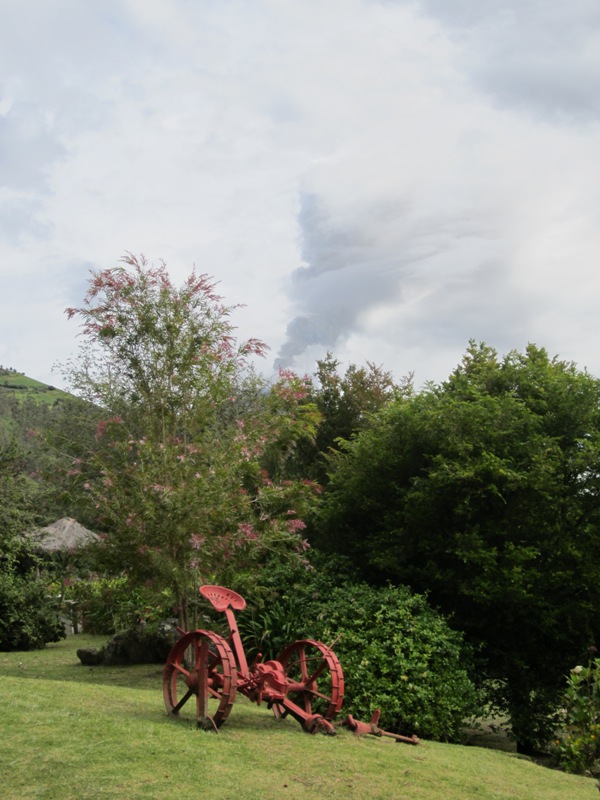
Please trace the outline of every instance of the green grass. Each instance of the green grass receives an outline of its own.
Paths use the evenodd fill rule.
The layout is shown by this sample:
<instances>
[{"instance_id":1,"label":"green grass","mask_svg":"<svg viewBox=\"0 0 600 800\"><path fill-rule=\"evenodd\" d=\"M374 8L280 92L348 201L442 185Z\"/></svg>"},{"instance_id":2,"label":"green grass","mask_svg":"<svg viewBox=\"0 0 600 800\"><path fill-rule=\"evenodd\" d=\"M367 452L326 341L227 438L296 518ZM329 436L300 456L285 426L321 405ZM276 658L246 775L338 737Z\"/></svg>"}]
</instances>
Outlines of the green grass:
<instances>
[{"instance_id":1,"label":"green grass","mask_svg":"<svg viewBox=\"0 0 600 800\"><path fill-rule=\"evenodd\" d=\"M15 397L22 401L26 398L30 398L37 402L51 404L60 399L68 399L70 395L54 387L31 378L20 373L5 373L0 373L0 392L10 392Z\"/></svg>"},{"instance_id":2,"label":"green grass","mask_svg":"<svg viewBox=\"0 0 600 800\"><path fill-rule=\"evenodd\" d=\"M82 667L75 656L76 647L104 641L81 635L30 653L0 653L0 767L2 800L95 800L103 798L199 800L273 800L288 796L300 800L324 797L338 800L476 800L594 800L599 796L594 780L553 771L511 754L480 748L424 742L417 748L371 737L358 738L342 729L336 737L309 736L292 720L275 720L266 707L257 707L242 699L235 704L229 719L218 734L199 731L191 724L168 718L163 707L160 665L114 668Z\"/></svg>"},{"instance_id":3,"label":"green grass","mask_svg":"<svg viewBox=\"0 0 600 800\"><path fill-rule=\"evenodd\" d=\"M17 389L47 389L47 384L37 381L20 373L4 373L0 375L0 386Z\"/></svg>"}]
</instances>

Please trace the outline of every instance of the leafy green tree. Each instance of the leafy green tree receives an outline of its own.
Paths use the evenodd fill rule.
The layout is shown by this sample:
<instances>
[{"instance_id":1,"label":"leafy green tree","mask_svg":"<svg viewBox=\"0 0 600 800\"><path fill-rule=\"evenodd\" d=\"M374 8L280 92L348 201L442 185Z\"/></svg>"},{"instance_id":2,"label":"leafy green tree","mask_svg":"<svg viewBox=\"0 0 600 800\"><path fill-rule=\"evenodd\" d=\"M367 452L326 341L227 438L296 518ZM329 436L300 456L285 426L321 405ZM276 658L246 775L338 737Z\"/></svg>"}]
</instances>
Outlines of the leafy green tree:
<instances>
[{"instance_id":1,"label":"leafy green tree","mask_svg":"<svg viewBox=\"0 0 600 800\"><path fill-rule=\"evenodd\" d=\"M108 534L104 551L114 556L114 563L138 584L148 581L172 591L182 623L188 625L199 582L228 581L241 570L250 570L268 553L279 550L300 558L304 548L302 516L314 493L310 482L295 481L277 482L260 461L269 447L277 446L279 468L300 438L313 435L318 417L315 406L305 402L306 384L289 372L270 387L250 369L250 358L264 354L266 347L256 339L238 344L230 318L233 307L224 306L210 278L193 272L179 289L171 282L164 264L153 266L128 254L121 266L93 273L83 307L67 311L82 320L83 349L68 370L74 390L104 413L96 425L94 445L87 455L72 460L71 476L87 491Z\"/></svg>"},{"instance_id":2,"label":"leafy green tree","mask_svg":"<svg viewBox=\"0 0 600 800\"><path fill-rule=\"evenodd\" d=\"M64 636L64 627L60 620L58 602L50 596L49 585L51 578L45 563L33 550L23 534L31 530L43 521L39 511L44 505L44 488L28 475L25 469L26 459L14 443L0 450L0 650L38 649L44 646L47 642L56 641Z\"/></svg>"},{"instance_id":3,"label":"leafy green tree","mask_svg":"<svg viewBox=\"0 0 600 800\"><path fill-rule=\"evenodd\" d=\"M35 525L36 519L34 511L38 485L26 474L26 456L20 452L14 441L8 445L0 449L0 533L5 541L11 540L17 535L22 533Z\"/></svg>"},{"instance_id":4,"label":"leafy green tree","mask_svg":"<svg viewBox=\"0 0 600 800\"><path fill-rule=\"evenodd\" d=\"M347 445L337 460L320 516L318 542L351 556L371 581L398 581L429 595L480 650L482 665L495 705L509 713L520 750L529 750L549 735L550 715L556 705L562 678L569 665L599 639L600 627L597 611L600 600L599 480L600 476L600 381L569 363L549 358L545 350L530 345L523 354L512 352L501 360L492 348L472 342L461 364L444 384L431 386L414 397L401 397L384 408L370 427Z\"/></svg>"},{"instance_id":5,"label":"leafy green tree","mask_svg":"<svg viewBox=\"0 0 600 800\"><path fill-rule=\"evenodd\" d=\"M340 373L340 363L330 352L325 358L317 361L317 369L310 384L306 401L315 405L321 415L315 437L298 443L291 458L287 461L286 468L293 474L310 477L324 486L327 482L328 463L330 456L338 451L338 440L350 438L368 425L371 415L380 409L390 400L400 394L410 394L412 390L412 376L405 377L399 384L395 382L390 372L370 362L365 366L350 364L344 372Z\"/></svg>"}]
</instances>

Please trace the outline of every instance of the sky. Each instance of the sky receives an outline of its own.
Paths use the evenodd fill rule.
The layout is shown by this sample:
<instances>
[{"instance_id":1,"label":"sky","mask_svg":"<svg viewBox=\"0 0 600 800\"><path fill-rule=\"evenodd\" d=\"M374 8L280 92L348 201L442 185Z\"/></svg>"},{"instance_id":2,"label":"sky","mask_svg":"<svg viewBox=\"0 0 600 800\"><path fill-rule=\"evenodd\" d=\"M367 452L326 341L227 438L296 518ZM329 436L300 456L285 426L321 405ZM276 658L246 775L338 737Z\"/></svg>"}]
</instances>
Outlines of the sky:
<instances>
[{"instance_id":1,"label":"sky","mask_svg":"<svg viewBox=\"0 0 600 800\"><path fill-rule=\"evenodd\" d=\"M227 304L240 306L231 317L241 341L256 336L271 347L259 368L270 377L280 365L310 375L329 350L344 367L374 362L400 378L412 372L417 386L447 378L473 339L486 342L503 354L533 343L600 376L600 4L593 0L246 0L0 0L0 364L56 386L66 385L60 367L77 353L79 327L63 311L82 304L91 270L115 266L127 251L166 265L174 281L181 284L194 268L213 277Z\"/></svg>"}]
</instances>

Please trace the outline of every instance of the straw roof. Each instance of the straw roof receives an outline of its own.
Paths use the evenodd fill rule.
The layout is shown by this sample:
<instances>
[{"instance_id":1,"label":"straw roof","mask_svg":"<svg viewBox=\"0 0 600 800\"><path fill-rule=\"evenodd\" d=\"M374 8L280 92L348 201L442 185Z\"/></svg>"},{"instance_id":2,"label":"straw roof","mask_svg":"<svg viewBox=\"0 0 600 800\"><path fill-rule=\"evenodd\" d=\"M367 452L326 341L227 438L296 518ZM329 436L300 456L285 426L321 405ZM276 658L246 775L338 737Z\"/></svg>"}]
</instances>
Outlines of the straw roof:
<instances>
[{"instance_id":1,"label":"straw roof","mask_svg":"<svg viewBox=\"0 0 600 800\"><path fill-rule=\"evenodd\" d=\"M49 552L54 552L73 549L99 540L100 537L71 518L63 518L43 528L31 532L29 536L39 549Z\"/></svg>"}]
</instances>

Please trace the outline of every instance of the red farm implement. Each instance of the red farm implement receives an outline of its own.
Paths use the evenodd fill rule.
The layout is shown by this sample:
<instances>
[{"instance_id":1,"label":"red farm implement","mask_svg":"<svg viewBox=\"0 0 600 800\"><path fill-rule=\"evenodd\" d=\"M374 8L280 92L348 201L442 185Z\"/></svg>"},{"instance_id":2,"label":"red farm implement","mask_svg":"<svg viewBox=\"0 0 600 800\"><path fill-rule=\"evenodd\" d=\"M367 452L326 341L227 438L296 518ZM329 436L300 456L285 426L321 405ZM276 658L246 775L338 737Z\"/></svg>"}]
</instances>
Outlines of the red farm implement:
<instances>
[{"instance_id":1,"label":"red farm implement","mask_svg":"<svg viewBox=\"0 0 600 800\"><path fill-rule=\"evenodd\" d=\"M168 713L177 717L188 701L194 705L197 723L200 727L217 729L228 719L237 691L258 704L264 701L277 717L290 715L299 721L305 731L334 733L332 722L341 708L344 695L344 683L342 669L333 651L322 643L308 639L297 641L285 648L277 659L262 663L258 658L249 667L233 611L242 611L246 606L245 600L237 593L220 586L202 586L199 591L217 610L225 613L230 632L227 639L212 631L198 630L184 633L172 649L164 669L163 682L164 698Z\"/></svg>"},{"instance_id":2,"label":"red farm implement","mask_svg":"<svg viewBox=\"0 0 600 800\"><path fill-rule=\"evenodd\" d=\"M170 652L163 673L163 688L165 704L170 716L179 716L184 709L195 718L199 727L216 730L226 721L238 692L260 705L264 701L277 717L293 716L307 732L335 733L334 721L341 708L344 697L344 679L341 664L331 648L316 640L304 639L293 642L280 653L277 659L262 662L260 654L249 666L234 615L234 610L241 611L246 607L245 599L235 592L224 587L207 585L200 588L200 593L219 611L225 613L229 629L227 639L210 630L181 631L181 637ZM385 735L414 744L419 740L415 737L409 738L387 733L377 727L378 715L377 711L370 723L359 723L349 716L342 724L359 733L368 733L379 736Z\"/></svg>"}]
</instances>

